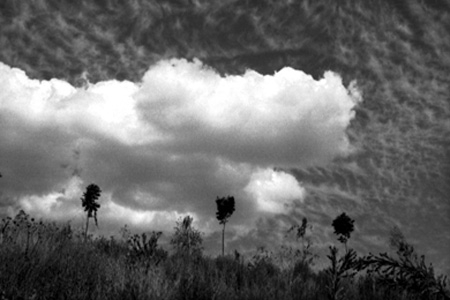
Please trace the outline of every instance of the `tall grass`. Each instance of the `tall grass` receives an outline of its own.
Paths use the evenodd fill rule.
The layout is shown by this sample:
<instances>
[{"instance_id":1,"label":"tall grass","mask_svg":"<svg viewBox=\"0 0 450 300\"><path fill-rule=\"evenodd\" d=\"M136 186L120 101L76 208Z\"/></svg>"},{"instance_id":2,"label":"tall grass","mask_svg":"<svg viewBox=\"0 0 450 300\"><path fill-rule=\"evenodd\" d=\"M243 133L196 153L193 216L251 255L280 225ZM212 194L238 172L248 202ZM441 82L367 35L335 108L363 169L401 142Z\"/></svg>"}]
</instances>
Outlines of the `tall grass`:
<instances>
[{"instance_id":1,"label":"tall grass","mask_svg":"<svg viewBox=\"0 0 450 300\"><path fill-rule=\"evenodd\" d=\"M334 252L335 265L320 271L313 270L310 263L299 256L292 259L291 263L282 267L278 263L285 250L275 254L261 249L252 257L244 257L236 252L234 256L209 257L200 252L182 251L173 244L174 251L169 252L158 245L159 232L137 235L129 235L122 239L99 237L95 238L91 236L85 241L81 229L75 230L68 225L58 225L50 223L37 222L22 211L14 218L3 219L1 225L0 262L0 298L5 299L330 299L330 281L339 280L340 299L448 299L445 288L439 293L425 295L401 285L393 286L393 281L388 282L374 272L346 277L332 270L359 271L352 266L360 265L360 270L368 266L377 267L369 261L373 256L357 260L355 252L349 251L353 255L339 259L337 251Z\"/></svg>"}]
</instances>

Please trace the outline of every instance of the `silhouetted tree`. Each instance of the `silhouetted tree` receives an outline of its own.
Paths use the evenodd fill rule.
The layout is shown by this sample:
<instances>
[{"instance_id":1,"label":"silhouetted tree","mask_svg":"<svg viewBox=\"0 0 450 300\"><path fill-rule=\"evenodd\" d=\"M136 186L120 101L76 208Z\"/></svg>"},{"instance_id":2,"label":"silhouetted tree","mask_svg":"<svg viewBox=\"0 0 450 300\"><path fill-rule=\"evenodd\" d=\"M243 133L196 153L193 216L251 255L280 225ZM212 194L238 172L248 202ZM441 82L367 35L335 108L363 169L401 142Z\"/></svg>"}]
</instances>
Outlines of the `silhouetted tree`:
<instances>
[{"instance_id":1,"label":"silhouetted tree","mask_svg":"<svg viewBox=\"0 0 450 300\"><path fill-rule=\"evenodd\" d=\"M97 217L97 211L100 206L100 204L96 203L96 200L100 197L101 191L99 187L95 184L91 184L86 188L86 192L84 192L82 199L81 197L82 202L82 206L87 213L86 223L85 230L85 240L87 237L87 235L89 223L89 218L93 217L95 222L96 226L98 226Z\"/></svg>"},{"instance_id":2,"label":"silhouetted tree","mask_svg":"<svg viewBox=\"0 0 450 300\"><path fill-rule=\"evenodd\" d=\"M222 257L224 254L224 240L225 226L228 221L229 217L232 215L235 210L235 201L234 197L230 196L226 197L228 198L222 197L224 198L219 198L217 197L216 201L217 207L217 211L216 216L219 221L220 224L223 224L222 241Z\"/></svg>"},{"instance_id":3,"label":"silhouetted tree","mask_svg":"<svg viewBox=\"0 0 450 300\"><path fill-rule=\"evenodd\" d=\"M354 229L354 221L344 213L341 214L333 220L332 225L335 231L333 232L338 236L338 240L345 245L345 255L339 258L338 255L338 250L335 246L330 246L330 255L326 255L331 262L331 266L325 271L328 276L328 299L331 300L346 299L346 292L342 284L344 278L352 278L356 275L358 266L357 254L353 249L347 250L347 242Z\"/></svg>"},{"instance_id":4,"label":"silhouetted tree","mask_svg":"<svg viewBox=\"0 0 450 300\"><path fill-rule=\"evenodd\" d=\"M334 221L333 219L332 225L335 229L334 233L338 236L338 240L345 245L345 249L347 253L347 242L350 237L350 236L354 229L354 224L353 226L354 221L344 213L340 214Z\"/></svg>"}]
</instances>

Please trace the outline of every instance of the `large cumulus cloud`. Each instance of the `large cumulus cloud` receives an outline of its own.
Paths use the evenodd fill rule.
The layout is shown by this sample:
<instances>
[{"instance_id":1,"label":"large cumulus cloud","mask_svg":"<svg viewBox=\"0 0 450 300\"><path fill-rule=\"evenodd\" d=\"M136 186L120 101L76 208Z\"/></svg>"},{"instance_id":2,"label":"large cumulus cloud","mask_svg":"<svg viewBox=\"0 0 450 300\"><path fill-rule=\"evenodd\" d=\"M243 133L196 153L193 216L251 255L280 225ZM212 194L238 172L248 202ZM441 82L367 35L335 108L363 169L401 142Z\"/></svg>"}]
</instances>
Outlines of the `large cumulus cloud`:
<instances>
[{"instance_id":1,"label":"large cumulus cloud","mask_svg":"<svg viewBox=\"0 0 450 300\"><path fill-rule=\"evenodd\" d=\"M352 150L346 135L346 129L354 116L353 109L360 99L354 87L345 88L338 74L326 72L323 78L317 81L301 71L285 68L271 76L263 76L251 70L240 76L222 76L198 61L168 60L151 67L139 83L110 81L91 84L84 88L76 88L61 80L41 81L31 79L23 72L0 63L0 172L5 176L0 180L2 208L23 206L31 213L52 218L81 218L83 212L79 208L79 198L87 184L95 182L103 189L101 215L107 224L127 223L164 228L185 212L194 215L206 231L212 231L216 196L234 195L238 201L234 224L240 228L250 225L260 214L283 214L293 201L302 201L305 191L293 176L274 167L285 168L326 164L336 157L346 155Z\"/></svg>"}]
</instances>

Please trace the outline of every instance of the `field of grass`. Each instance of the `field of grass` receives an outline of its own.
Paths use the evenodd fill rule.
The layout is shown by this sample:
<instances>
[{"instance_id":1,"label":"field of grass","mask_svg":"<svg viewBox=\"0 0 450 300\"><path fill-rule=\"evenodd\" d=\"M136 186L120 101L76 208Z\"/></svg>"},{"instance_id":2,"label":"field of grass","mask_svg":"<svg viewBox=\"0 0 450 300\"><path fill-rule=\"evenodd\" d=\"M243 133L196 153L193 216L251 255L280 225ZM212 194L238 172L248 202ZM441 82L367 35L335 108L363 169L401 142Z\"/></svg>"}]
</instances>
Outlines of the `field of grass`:
<instances>
[{"instance_id":1,"label":"field of grass","mask_svg":"<svg viewBox=\"0 0 450 300\"><path fill-rule=\"evenodd\" d=\"M330 248L330 266L322 270L311 269L314 256L303 249L281 249L276 253L260 249L251 257L244 257L237 252L232 256L209 257L202 253L201 239L191 238L199 234L198 230L192 227L182 229L182 223L177 223L176 232L171 238L172 249L164 249L157 244L161 233L155 232L133 235L124 228L122 238L84 237L81 229L75 229L68 225L59 225L35 220L22 211L13 218L2 219L0 249L0 299L356 299L449 299L449 291L445 288L446 278L435 277L432 266L426 266L422 258L418 258L413 249L401 238L397 238L397 257L393 258L384 254L359 257L351 248L343 255L335 247Z\"/></svg>"}]
</instances>

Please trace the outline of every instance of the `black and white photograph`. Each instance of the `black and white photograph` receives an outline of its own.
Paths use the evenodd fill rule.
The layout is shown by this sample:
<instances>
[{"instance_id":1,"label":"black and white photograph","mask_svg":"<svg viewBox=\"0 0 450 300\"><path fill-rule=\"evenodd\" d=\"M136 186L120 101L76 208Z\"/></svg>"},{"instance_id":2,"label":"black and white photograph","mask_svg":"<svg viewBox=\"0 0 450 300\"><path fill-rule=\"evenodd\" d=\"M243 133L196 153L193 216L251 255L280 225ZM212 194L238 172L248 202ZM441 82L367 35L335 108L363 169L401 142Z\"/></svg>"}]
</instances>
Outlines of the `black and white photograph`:
<instances>
[{"instance_id":1,"label":"black and white photograph","mask_svg":"<svg viewBox=\"0 0 450 300\"><path fill-rule=\"evenodd\" d=\"M450 300L450 89L450 0L0 0L0 300L76 299L355 300Z\"/></svg>"}]
</instances>

